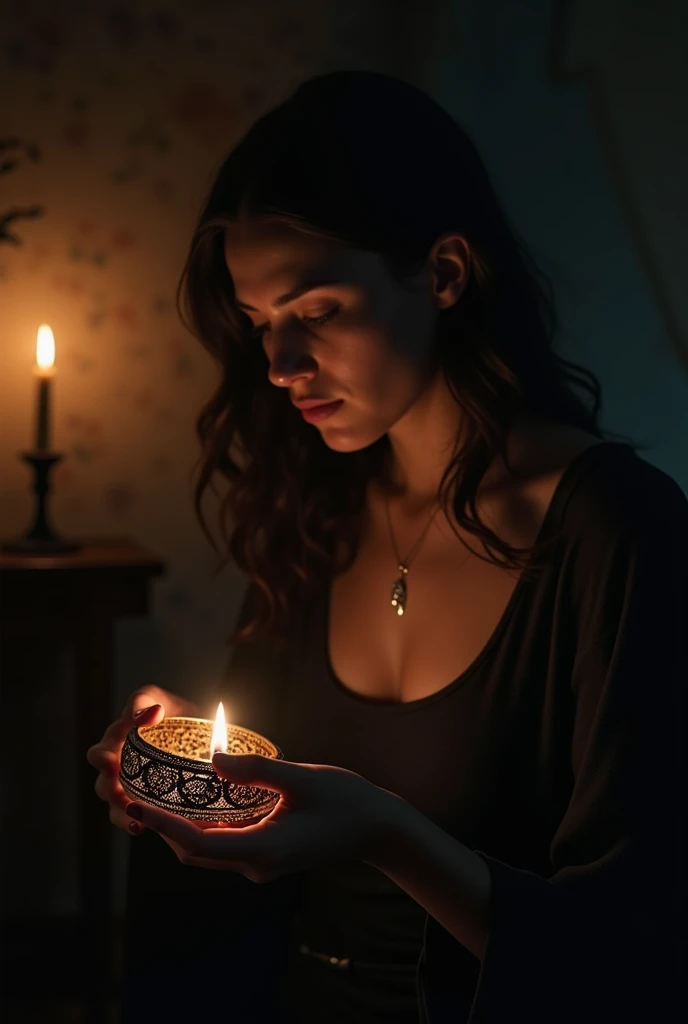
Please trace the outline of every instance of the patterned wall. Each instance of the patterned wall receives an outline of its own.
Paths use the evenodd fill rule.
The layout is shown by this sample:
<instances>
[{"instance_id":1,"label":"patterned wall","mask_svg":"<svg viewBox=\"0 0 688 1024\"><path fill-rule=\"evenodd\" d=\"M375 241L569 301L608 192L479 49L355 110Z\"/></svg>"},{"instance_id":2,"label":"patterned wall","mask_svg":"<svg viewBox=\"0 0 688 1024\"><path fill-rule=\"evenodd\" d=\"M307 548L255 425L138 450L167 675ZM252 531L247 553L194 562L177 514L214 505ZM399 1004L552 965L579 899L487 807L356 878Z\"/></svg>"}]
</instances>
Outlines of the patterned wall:
<instances>
[{"instance_id":1,"label":"patterned wall","mask_svg":"<svg viewBox=\"0 0 688 1024\"><path fill-rule=\"evenodd\" d=\"M117 630L117 711L131 689L149 681L179 692L216 698L230 632L243 591L243 580L231 570L212 580L214 557L193 518L190 473L198 454L193 427L198 410L214 386L216 371L203 351L180 325L172 302L193 222L217 163L258 116L287 96L302 78L339 67L369 66L412 77L419 40L409 19L392 36L395 2L382 0L373 8L364 0L193 0L133 0L129 2L4 0L0 10L0 538L16 536L27 528L32 509L31 482L17 454L33 442L35 390L33 372L37 327L45 321L54 329L57 373L53 401L53 446L67 455L55 474L53 516L57 530L70 537L130 536L167 561L167 579L155 584L152 617L122 623ZM74 699L69 663L62 659L52 680L38 680L32 711L59 799L48 815L27 823L34 849L51 848L38 885L19 850L11 868L21 883L6 897L5 912L23 914L70 910L76 902L76 868L72 847L76 816L71 763L64 748L74 744ZM127 837L113 829L121 902Z\"/></svg>"},{"instance_id":2,"label":"patterned wall","mask_svg":"<svg viewBox=\"0 0 688 1024\"><path fill-rule=\"evenodd\" d=\"M174 309L174 292L194 218L216 163L257 116L288 93L300 79L323 69L328 27L319 0L250 3L209 0L123 3L71 2L3 4L0 25L1 163L0 214L42 206L41 215L4 221L7 237L0 247L1 426L0 473L0 536L11 536L24 530L31 510L30 481L16 454L32 441L34 426L34 352L37 327L47 321L55 333L57 375L54 386L53 445L68 456L55 473L54 519L61 533L79 536L127 535L150 547L169 562L168 578L157 586L154 626L134 635L148 638L150 667L172 687L204 684L225 655L223 642L239 599L236 576L210 582L212 555L197 529L191 508L191 470L197 454L192 421L215 381L215 370L199 345L182 329ZM125 641L122 657L139 682L144 671L138 648L129 652Z\"/></svg>"}]
</instances>

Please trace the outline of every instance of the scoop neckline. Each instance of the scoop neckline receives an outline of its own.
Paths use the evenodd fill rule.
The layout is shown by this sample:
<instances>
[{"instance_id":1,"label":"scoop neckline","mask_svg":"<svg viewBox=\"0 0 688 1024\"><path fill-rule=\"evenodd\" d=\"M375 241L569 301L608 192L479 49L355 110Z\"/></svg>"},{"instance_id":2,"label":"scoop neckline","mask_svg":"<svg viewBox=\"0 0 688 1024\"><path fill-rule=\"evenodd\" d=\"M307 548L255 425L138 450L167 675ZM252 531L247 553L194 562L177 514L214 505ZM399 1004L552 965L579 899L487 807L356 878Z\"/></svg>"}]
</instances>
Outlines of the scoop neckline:
<instances>
[{"instance_id":1,"label":"scoop neckline","mask_svg":"<svg viewBox=\"0 0 688 1024\"><path fill-rule=\"evenodd\" d=\"M506 628L527 587L526 571L531 565L530 559L521 573L514 589L499 619L486 643L470 664L455 678L438 690L421 698L405 702L366 697L351 690L343 684L334 671L330 658L329 640L331 584L325 588L324 600L321 606L325 627L321 630L323 655L328 679L343 698L372 713L403 714L418 710L446 697L470 679L491 654ZM545 539L552 523L563 511L579 472L590 456L601 448L612 446L633 452L632 448L624 442L603 440L586 448L572 459L566 467L553 493L536 537L536 544Z\"/></svg>"}]
</instances>

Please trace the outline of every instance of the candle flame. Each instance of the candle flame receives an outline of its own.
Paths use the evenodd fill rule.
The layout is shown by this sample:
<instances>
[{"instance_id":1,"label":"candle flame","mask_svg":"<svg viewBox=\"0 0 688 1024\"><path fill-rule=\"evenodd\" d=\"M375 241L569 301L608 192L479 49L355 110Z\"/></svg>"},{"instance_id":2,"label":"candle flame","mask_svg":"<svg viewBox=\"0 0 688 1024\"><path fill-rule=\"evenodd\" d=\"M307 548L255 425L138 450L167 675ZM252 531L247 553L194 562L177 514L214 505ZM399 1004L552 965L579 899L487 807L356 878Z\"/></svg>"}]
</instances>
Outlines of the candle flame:
<instances>
[{"instance_id":1,"label":"candle flame","mask_svg":"<svg viewBox=\"0 0 688 1024\"><path fill-rule=\"evenodd\" d=\"M217 709L211 742L210 756L211 760L214 753L219 751L222 752L227 752L227 729L223 705L220 701Z\"/></svg>"},{"instance_id":2,"label":"candle flame","mask_svg":"<svg viewBox=\"0 0 688 1024\"><path fill-rule=\"evenodd\" d=\"M49 325L43 324L38 328L36 347L36 361L39 368L45 370L52 368L55 360L55 345L53 332Z\"/></svg>"}]
</instances>

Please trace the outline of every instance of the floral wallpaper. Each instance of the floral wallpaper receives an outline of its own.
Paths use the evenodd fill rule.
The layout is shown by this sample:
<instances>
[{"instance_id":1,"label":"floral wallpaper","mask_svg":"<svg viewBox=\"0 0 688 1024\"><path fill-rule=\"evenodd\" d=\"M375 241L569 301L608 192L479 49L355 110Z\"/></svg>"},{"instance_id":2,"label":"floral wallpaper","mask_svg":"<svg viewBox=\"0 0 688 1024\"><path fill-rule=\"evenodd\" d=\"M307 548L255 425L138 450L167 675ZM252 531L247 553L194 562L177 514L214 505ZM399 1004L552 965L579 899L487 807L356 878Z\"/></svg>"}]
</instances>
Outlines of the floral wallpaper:
<instances>
[{"instance_id":1,"label":"floral wallpaper","mask_svg":"<svg viewBox=\"0 0 688 1024\"><path fill-rule=\"evenodd\" d=\"M211 681L227 655L225 643L242 589L231 571L218 581L209 579L214 559L194 520L191 504L191 474L197 451L193 428L195 415L213 387L216 372L201 348L179 323L173 296L194 220L216 164L258 115L287 95L299 80L326 68L328 28L323 3L313 0L290 3L213 0L113 3L73 0L65 3L8 2L0 12L0 171L0 332L1 363L0 536L11 537L25 530L33 503L26 468L16 455L32 443L35 408L33 368L37 327L45 321L54 329L57 371L53 391L53 446L67 456L54 475L53 519L65 536L130 536L167 561L167 578L155 585L154 621L149 630L149 666L159 684L190 689ZM119 679L123 694L144 681L140 656L127 657L127 631L141 627L123 623L121 653L132 677Z\"/></svg>"},{"instance_id":2,"label":"floral wallpaper","mask_svg":"<svg viewBox=\"0 0 688 1024\"><path fill-rule=\"evenodd\" d=\"M373 7L363 0L193 0L61 0L6 0L0 7L0 539L18 536L28 528L33 507L30 477L18 454L32 446L35 427L35 348L38 325L48 322L55 335L56 353L52 408L52 447L66 456L55 472L51 510L56 530L67 538L127 537L145 546L167 563L167 576L153 584L150 616L118 624L114 716L131 690L149 681L212 705L229 652L227 642L243 592L243 580L231 569L213 579L214 559L192 510L192 470L198 455L193 421L215 384L216 371L203 350L180 324L173 304L194 220L218 162L258 116L287 96L303 78L339 67L366 66L393 71L392 0ZM63 655L51 680L37 680L32 702L35 726L51 745L52 785L63 796L49 816L31 821L33 846L50 845L52 856L41 886L18 884L6 900L6 913L70 912L77 904L77 867L71 844L78 823L72 762L64 748L75 743L73 679ZM114 832L117 907L123 898L127 837ZM19 856L11 866L18 880L29 870Z\"/></svg>"}]
</instances>

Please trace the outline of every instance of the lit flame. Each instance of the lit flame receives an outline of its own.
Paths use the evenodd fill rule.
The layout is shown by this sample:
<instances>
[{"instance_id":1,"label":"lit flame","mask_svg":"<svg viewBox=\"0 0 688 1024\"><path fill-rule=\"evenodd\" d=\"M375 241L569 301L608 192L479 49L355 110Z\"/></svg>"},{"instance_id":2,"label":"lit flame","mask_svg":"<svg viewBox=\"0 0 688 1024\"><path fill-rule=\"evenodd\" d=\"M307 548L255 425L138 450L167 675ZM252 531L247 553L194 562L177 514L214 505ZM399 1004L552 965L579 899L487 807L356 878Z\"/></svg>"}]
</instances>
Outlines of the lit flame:
<instances>
[{"instance_id":1,"label":"lit flame","mask_svg":"<svg viewBox=\"0 0 688 1024\"><path fill-rule=\"evenodd\" d=\"M212 733L210 755L211 760L214 753L219 751L222 752L227 752L227 729L223 705L220 701L218 708Z\"/></svg>"},{"instance_id":2,"label":"lit flame","mask_svg":"<svg viewBox=\"0 0 688 1024\"><path fill-rule=\"evenodd\" d=\"M55 360L55 345L53 332L49 325L43 324L38 328L36 347L36 361L39 368L45 370L52 368Z\"/></svg>"}]
</instances>

